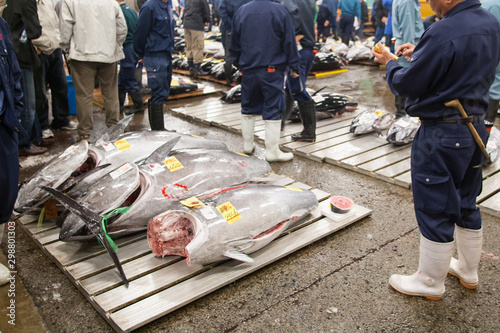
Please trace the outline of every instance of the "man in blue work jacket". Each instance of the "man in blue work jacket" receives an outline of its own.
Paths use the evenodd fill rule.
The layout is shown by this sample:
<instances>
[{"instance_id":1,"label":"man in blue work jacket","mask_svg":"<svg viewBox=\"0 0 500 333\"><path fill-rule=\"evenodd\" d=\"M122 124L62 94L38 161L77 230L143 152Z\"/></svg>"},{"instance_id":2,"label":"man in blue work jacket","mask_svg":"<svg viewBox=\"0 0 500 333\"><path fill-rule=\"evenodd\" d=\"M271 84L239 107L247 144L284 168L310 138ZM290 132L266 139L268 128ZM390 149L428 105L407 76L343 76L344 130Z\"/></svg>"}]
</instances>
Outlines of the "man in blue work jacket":
<instances>
[{"instance_id":1,"label":"man in blue work jacket","mask_svg":"<svg viewBox=\"0 0 500 333\"><path fill-rule=\"evenodd\" d=\"M152 95L148 102L148 113L151 130L165 130L163 114L163 103L167 101L170 93L170 86L172 75L172 52L174 48L174 24L172 18L172 8L170 0L148 0L141 8L136 30L133 37L134 43L134 50L143 61L147 71L148 87L152 89Z\"/></svg>"},{"instance_id":2,"label":"man in blue work jacket","mask_svg":"<svg viewBox=\"0 0 500 333\"><path fill-rule=\"evenodd\" d=\"M293 100L297 100L301 120L304 128L301 133L293 134L291 137L293 141L301 141L314 142L316 138L315 132L316 126L316 114L315 103L305 89L307 78L312 67L315 56L313 52L313 48L315 44L315 19L317 11L315 0L282 0L282 4L287 8L292 18L299 50L300 59L299 78L289 81L286 97L286 107L282 119L282 128L283 128L293 106Z\"/></svg>"},{"instance_id":3,"label":"man in blue work jacket","mask_svg":"<svg viewBox=\"0 0 500 333\"><path fill-rule=\"evenodd\" d=\"M270 162L287 161L293 159L293 153L283 153L279 148L279 142L281 126L281 118L285 105L284 91L285 71L290 67L290 75L298 78L299 58L292 20L286 8L279 3L271 0L255 0L239 8L233 19L230 50L233 62L242 72L242 131L244 152L248 154L252 153L254 149L254 131L255 115L262 115L265 125L266 160Z\"/></svg>"},{"instance_id":4,"label":"man in blue work jacket","mask_svg":"<svg viewBox=\"0 0 500 333\"><path fill-rule=\"evenodd\" d=\"M482 188L482 168L473 168L485 159L466 124L472 124L484 142L487 132L482 118L488 104L488 90L494 78L495 69L500 60L500 24L496 18L481 7L479 0L429 0L431 7L441 19L430 26L423 34L417 47L409 43L400 45L395 52L407 49L403 53L410 61L410 67L404 68L395 61L392 55L379 44L382 53L372 52L377 61L386 65L388 83L393 93L407 96L406 111L410 116L420 117L422 124L414 139L411 157L411 173L415 212L421 234L419 266L417 272L410 276L392 275L389 282L394 289L404 294L437 300L442 298L445 290L444 282L448 272L457 277L466 288L473 289L478 285L478 264L481 256L482 238L481 216L475 200ZM460 100L469 117L461 117L458 108L447 107L443 104L456 99ZM454 238L457 244L458 260L451 258L454 247Z\"/></svg>"},{"instance_id":5,"label":"man in blue work jacket","mask_svg":"<svg viewBox=\"0 0 500 333\"><path fill-rule=\"evenodd\" d=\"M219 5L219 12L221 23L221 32L222 36L225 46L225 62L224 67L226 83L231 85L232 81L232 63L231 56L229 51L230 43L230 37L232 29L232 23L235 12L243 5L251 1L252 0L220 0Z\"/></svg>"}]
</instances>

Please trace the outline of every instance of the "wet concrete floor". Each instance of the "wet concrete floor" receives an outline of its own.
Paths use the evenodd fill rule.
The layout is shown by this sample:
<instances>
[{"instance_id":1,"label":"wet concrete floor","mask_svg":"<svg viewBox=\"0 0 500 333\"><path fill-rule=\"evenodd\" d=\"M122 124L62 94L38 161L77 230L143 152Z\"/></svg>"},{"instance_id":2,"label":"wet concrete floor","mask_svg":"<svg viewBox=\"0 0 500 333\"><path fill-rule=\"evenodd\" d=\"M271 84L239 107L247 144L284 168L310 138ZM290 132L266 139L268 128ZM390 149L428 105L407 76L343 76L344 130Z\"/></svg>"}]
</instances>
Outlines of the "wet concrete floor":
<instances>
[{"instance_id":1,"label":"wet concrete floor","mask_svg":"<svg viewBox=\"0 0 500 333\"><path fill-rule=\"evenodd\" d=\"M295 157L292 162L272 164L274 171L333 194L350 197L358 204L374 210L372 215L217 291L137 330L143 332L408 332L500 332L500 291L499 287L500 219L483 213L484 253L479 267L480 283L478 290L468 290L461 286L457 279L449 276L446 280L446 292L443 301L429 301L422 298L404 296L392 290L388 284L388 278L392 273L412 274L418 265L419 233L413 211L411 190L325 163L317 163L301 157ZM65 276L25 234L17 227L15 236L16 252L16 327L8 324L5 298L8 290L5 286L0 288L0 332L112 332L112 328L69 281ZM327 90L348 94L356 98L362 106L374 106L394 111L393 98L384 80L385 71L377 67L351 65L348 72L326 78L308 80L308 87L318 89L327 86ZM226 131L177 118L167 113L165 119L167 128L225 142L233 151L242 151L242 142L239 136ZM44 156L21 159L21 180L30 175L57 153L76 141L76 132L56 132L56 142ZM148 129L147 115L137 114L128 130ZM190 103L203 104L204 97L168 102L167 108ZM256 157L263 158L264 148L258 144ZM102 122L102 115L96 113L96 127ZM216 84L200 82L224 90L228 88ZM7 235L3 236L3 252L6 253Z\"/></svg>"}]
</instances>

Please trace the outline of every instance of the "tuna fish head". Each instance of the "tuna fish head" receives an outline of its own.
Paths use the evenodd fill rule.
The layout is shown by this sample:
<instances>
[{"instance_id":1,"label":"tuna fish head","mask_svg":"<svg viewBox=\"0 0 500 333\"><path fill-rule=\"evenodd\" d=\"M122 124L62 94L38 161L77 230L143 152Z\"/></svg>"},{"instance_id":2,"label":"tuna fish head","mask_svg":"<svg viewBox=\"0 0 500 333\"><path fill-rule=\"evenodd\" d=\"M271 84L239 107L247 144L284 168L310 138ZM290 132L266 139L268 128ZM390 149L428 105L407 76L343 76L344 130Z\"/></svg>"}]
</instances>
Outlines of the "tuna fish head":
<instances>
[{"instance_id":1,"label":"tuna fish head","mask_svg":"<svg viewBox=\"0 0 500 333\"><path fill-rule=\"evenodd\" d=\"M318 206L317 198L312 192L271 185L242 185L230 188L217 190L199 196L199 200L204 203L202 207L188 208L180 204L176 208L161 214L150 220L148 224L148 241L151 249L157 256L172 255L186 256L188 265L208 265L212 263L230 258L245 262L254 262L248 255L264 247L292 225Z\"/></svg>"},{"instance_id":2,"label":"tuna fish head","mask_svg":"<svg viewBox=\"0 0 500 333\"><path fill-rule=\"evenodd\" d=\"M21 185L15 207L16 212L22 212L28 209L37 202L48 196L47 192L41 190L40 186L46 186L55 188L62 184L74 171L83 166L88 157L88 144L85 140L71 146L49 162L43 168L38 171L29 179Z\"/></svg>"}]
</instances>

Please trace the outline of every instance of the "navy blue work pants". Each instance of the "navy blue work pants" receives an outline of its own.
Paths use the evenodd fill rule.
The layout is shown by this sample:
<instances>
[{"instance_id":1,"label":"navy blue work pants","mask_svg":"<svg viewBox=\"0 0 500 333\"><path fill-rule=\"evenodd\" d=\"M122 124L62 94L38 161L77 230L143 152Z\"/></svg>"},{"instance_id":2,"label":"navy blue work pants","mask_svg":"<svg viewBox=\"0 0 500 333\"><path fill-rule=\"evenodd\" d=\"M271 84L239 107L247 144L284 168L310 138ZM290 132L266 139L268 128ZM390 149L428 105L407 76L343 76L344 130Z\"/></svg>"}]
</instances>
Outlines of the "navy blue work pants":
<instances>
[{"instance_id":1,"label":"navy blue work pants","mask_svg":"<svg viewBox=\"0 0 500 333\"><path fill-rule=\"evenodd\" d=\"M340 24L340 32L342 40L342 42L348 45L349 41L350 40L352 36L354 20L354 16L348 15L341 15Z\"/></svg>"},{"instance_id":2,"label":"navy blue work pants","mask_svg":"<svg viewBox=\"0 0 500 333\"><path fill-rule=\"evenodd\" d=\"M306 90L306 84L309 73L312 67L315 56L312 48L302 48L299 52L300 57L299 72L299 77L301 84L304 89L301 92L295 93L291 90L290 93L294 100L301 102L311 101L312 99ZM290 87L290 84L286 85ZM288 81L293 81L292 79Z\"/></svg>"},{"instance_id":3,"label":"navy blue work pants","mask_svg":"<svg viewBox=\"0 0 500 333\"><path fill-rule=\"evenodd\" d=\"M411 156L411 174L415 211L420 231L425 238L437 242L452 242L455 225L465 228L477 230L481 228L481 218L479 209L476 205L476 198L482 190L482 169L472 167L481 163L484 157L474 140L469 130L465 124L439 124L423 122L414 139ZM487 135L483 119L479 119L473 123L484 143Z\"/></svg>"},{"instance_id":4,"label":"navy blue work pants","mask_svg":"<svg viewBox=\"0 0 500 333\"><path fill-rule=\"evenodd\" d=\"M276 69L274 72L269 72L267 68L253 69L248 71L244 71L242 76L241 91L241 100L242 114L253 115L262 115L263 120L280 120L285 106L284 87L284 71Z\"/></svg>"},{"instance_id":5,"label":"navy blue work pants","mask_svg":"<svg viewBox=\"0 0 500 333\"><path fill-rule=\"evenodd\" d=\"M0 192L0 224L8 221L12 212L18 192L19 167L18 148L18 134L5 126L1 121L0 124L0 182L2 189Z\"/></svg>"},{"instance_id":6,"label":"navy blue work pants","mask_svg":"<svg viewBox=\"0 0 500 333\"><path fill-rule=\"evenodd\" d=\"M121 91L130 92L134 92L139 90L138 84L135 75L135 70L137 66L138 60L138 55L134 52L132 43L123 48L125 58L120 61L120 69L118 77L118 89Z\"/></svg>"},{"instance_id":7,"label":"navy blue work pants","mask_svg":"<svg viewBox=\"0 0 500 333\"><path fill-rule=\"evenodd\" d=\"M166 55L144 56L143 60L147 73L148 86L153 91L150 99L150 104L158 104L166 102L170 93L170 87L172 76L172 60L169 55L165 54Z\"/></svg>"}]
</instances>

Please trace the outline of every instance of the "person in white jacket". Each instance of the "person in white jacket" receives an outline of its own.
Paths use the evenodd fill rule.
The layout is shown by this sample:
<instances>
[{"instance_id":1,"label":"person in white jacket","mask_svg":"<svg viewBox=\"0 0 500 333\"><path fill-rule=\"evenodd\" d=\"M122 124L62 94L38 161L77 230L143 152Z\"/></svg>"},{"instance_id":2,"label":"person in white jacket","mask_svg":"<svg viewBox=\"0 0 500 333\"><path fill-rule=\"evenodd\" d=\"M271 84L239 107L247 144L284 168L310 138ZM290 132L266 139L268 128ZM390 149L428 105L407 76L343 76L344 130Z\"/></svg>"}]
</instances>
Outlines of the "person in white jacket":
<instances>
[{"instance_id":1,"label":"person in white jacket","mask_svg":"<svg viewBox=\"0 0 500 333\"><path fill-rule=\"evenodd\" d=\"M95 75L98 75L99 81L104 102L104 109L106 113L106 126L111 126L119 120L118 79L117 62L125 57L121 47L126 37L127 31L126 23L121 9L115 0L62 0L60 18L61 46L65 51L69 51L70 69L75 91L77 114L79 122L78 129L79 140L89 141L93 127L92 112L94 81Z\"/></svg>"},{"instance_id":2,"label":"person in white jacket","mask_svg":"<svg viewBox=\"0 0 500 333\"><path fill-rule=\"evenodd\" d=\"M37 9L39 20L42 27L42 35L38 38L31 41L37 50L41 65L34 72L36 107L38 117L42 131L42 138L45 140L55 137L50 128L57 130L75 130L77 125L69 120L68 85L65 71L60 43L59 20L51 0L38 0ZM46 85L49 85L51 91L52 111L53 119L49 127L49 108Z\"/></svg>"}]
</instances>

